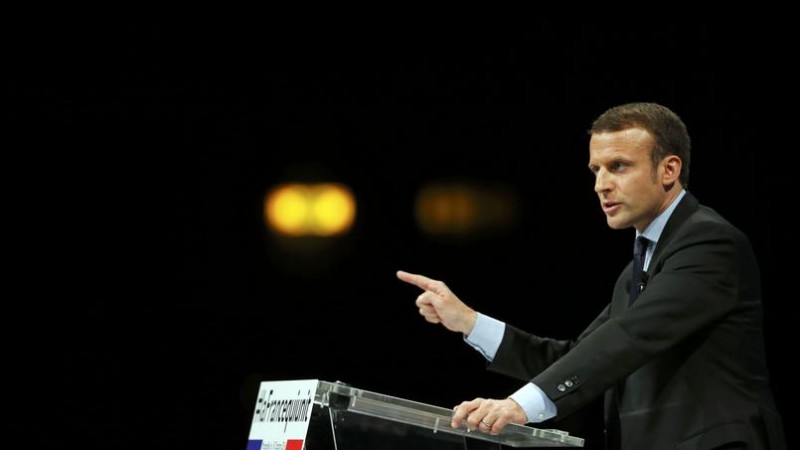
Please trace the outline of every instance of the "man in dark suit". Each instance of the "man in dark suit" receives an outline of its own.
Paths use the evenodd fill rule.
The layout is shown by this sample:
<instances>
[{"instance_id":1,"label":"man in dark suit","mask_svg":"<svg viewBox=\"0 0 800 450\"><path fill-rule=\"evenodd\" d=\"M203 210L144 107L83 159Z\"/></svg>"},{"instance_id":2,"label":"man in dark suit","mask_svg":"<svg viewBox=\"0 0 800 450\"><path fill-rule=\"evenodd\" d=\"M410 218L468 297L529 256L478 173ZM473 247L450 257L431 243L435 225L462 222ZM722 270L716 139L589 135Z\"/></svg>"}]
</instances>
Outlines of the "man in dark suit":
<instances>
[{"instance_id":1,"label":"man in dark suit","mask_svg":"<svg viewBox=\"0 0 800 450\"><path fill-rule=\"evenodd\" d=\"M552 418L555 422L605 395L606 448L630 450L703 449L786 449L786 443L769 384L763 340L760 274L748 237L713 210L700 204L688 190L690 138L682 119L666 107L652 103L632 103L611 108L596 119L590 128L589 167L595 177L595 189L611 229L634 228L645 245L640 274L629 264L617 278L611 302L575 340L563 341L536 336L477 312L461 301L443 282L400 270L397 277L424 290L415 301L424 319L465 335L465 340L489 360L489 369L529 382L505 399L476 398L456 406L453 418L454 428L466 421L468 427L497 435L508 423L538 423Z\"/></svg>"}]
</instances>

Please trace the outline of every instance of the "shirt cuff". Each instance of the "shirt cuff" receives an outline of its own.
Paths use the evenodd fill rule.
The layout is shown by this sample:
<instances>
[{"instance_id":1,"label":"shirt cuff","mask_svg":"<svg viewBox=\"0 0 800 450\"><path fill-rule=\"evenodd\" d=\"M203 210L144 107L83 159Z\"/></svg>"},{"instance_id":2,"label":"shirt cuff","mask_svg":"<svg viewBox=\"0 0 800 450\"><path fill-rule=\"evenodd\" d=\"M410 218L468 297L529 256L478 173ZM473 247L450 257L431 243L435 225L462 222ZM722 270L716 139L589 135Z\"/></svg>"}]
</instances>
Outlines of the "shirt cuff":
<instances>
[{"instance_id":1,"label":"shirt cuff","mask_svg":"<svg viewBox=\"0 0 800 450\"><path fill-rule=\"evenodd\" d=\"M477 314L476 322L470 334L464 336L464 340L483 355L487 360L492 361L502 341L505 329L505 323L491 317L478 313Z\"/></svg>"},{"instance_id":2,"label":"shirt cuff","mask_svg":"<svg viewBox=\"0 0 800 450\"><path fill-rule=\"evenodd\" d=\"M510 396L509 397L520 405L525 412L529 422L538 423L556 416L557 410L555 405L544 393L539 387L532 383L528 383Z\"/></svg>"}]
</instances>

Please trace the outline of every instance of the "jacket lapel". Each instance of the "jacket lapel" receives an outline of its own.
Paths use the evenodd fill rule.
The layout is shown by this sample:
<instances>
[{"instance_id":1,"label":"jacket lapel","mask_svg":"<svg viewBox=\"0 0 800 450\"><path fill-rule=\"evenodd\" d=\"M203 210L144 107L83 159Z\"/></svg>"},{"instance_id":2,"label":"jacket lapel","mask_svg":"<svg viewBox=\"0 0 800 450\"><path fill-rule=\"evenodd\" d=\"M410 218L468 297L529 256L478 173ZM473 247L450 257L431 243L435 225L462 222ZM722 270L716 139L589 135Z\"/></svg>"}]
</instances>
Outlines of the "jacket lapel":
<instances>
[{"instance_id":1,"label":"jacket lapel","mask_svg":"<svg viewBox=\"0 0 800 450\"><path fill-rule=\"evenodd\" d=\"M647 274L648 278L653 275L654 269L660 265L656 263L674 234L680 227L699 207L699 202L691 193L687 191L680 203L677 206L670 217L659 239L655 250L652 256L650 264L648 266Z\"/></svg>"}]
</instances>

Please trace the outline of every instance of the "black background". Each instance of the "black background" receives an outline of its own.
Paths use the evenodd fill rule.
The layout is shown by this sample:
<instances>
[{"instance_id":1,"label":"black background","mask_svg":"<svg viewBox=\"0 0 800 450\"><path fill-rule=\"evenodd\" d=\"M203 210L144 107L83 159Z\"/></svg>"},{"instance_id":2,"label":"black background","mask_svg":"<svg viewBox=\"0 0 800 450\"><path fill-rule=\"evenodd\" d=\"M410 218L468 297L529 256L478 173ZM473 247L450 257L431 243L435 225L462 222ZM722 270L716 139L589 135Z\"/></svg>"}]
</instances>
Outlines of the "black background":
<instances>
[{"instance_id":1,"label":"black background","mask_svg":"<svg viewBox=\"0 0 800 450\"><path fill-rule=\"evenodd\" d=\"M791 117L790 30L774 21L758 32L743 24L708 21L602 25L538 19L524 24L409 24L384 21L333 25L239 17L235 20L162 20L43 24L21 27L9 40L8 122L11 130L7 167L15 229L9 247L19 248L9 278L23 287L13 297L8 331L14 429L53 448L120 448L145 440L149 448L244 448L258 381L311 378L346 382L357 387L447 407L476 396L505 397L521 384L484 371L484 361L455 334L421 320L413 303L420 291L395 279L398 268L442 279L473 308L545 336L572 338L606 305L617 273L629 261L632 231L610 231L592 190L586 130L594 117L610 106L629 101L660 101L683 117L693 138L691 191L749 234L763 271L766 339L773 386L791 442L796 441L790 399L796 398L786 354L792 330L792 275L778 254L789 203L793 127L779 118ZM511 231L459 240L423 235L414 222L413 199L424 182L456 180L511 187L521 197L521 219ZM340 181L354 189L359 209L353 232L329 242L306 242L299 252L271 235L262 222L262 196L274 185L288 180ZM558 426L587 439L587 448L597 448L600 417L595 407L586 426L576 420Z\"/></svg>"}]
</instances>

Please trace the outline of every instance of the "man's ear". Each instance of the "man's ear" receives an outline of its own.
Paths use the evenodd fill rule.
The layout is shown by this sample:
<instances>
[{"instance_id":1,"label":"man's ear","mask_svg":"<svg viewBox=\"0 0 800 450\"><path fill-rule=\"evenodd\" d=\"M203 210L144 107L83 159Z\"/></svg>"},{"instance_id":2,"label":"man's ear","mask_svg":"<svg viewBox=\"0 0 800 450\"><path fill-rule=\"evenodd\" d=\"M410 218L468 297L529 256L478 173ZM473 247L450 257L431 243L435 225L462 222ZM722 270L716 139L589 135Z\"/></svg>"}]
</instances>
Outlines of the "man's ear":
<instances>
[{"instance_id":1,"label":"man's ear","mask_svg":"<svg viewBox=\"0 0 800 450\"><path fill-rule=\"evenodd\" d=\"M669 155L662 160L661 164L662 168L661 177L661 183L665 186L670 186L679 181L682 165L681 159L676 155Z\"/></svg>"}]
</instances>

